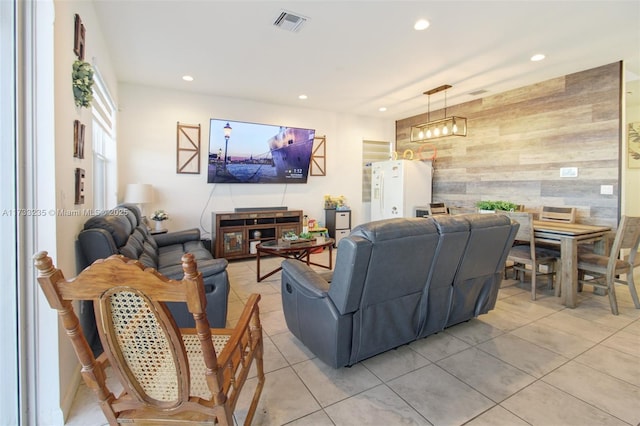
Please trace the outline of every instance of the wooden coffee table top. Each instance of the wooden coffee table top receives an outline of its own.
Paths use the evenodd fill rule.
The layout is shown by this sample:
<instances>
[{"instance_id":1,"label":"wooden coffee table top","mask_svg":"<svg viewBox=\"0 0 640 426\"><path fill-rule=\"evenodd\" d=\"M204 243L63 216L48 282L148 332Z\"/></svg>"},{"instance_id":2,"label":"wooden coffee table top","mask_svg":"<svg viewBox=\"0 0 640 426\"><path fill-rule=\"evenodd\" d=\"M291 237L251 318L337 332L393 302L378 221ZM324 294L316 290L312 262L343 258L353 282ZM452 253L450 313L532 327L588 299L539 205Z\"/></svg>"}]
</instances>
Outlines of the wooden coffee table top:
<instances>
[{"instance_id":1,"label":"wooden coffee table top","mask_svg":"<svg viewBox=\"0 0 640 426\"><path fill-rule=\"evenodd\" d=\"M256 249L263 251L286 252L291 252L303 250L333 246L335 240L331 238L324 238L324 242L318 243L316 239L301 241L295 241L297 240L283 242L279 240L271 240L263 242L257 245Z\"/></svg>"}]
</instances>

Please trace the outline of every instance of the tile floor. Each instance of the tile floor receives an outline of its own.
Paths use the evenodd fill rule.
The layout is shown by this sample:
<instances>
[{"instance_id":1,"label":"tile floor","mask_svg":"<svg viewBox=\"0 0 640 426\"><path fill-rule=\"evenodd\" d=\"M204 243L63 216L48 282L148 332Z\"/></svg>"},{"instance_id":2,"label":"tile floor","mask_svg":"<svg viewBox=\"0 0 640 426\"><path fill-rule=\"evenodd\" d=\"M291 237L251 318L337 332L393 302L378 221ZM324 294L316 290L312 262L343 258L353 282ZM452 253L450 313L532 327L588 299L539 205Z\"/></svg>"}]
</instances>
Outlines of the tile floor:
<instances>
[{"instance_id":1,"label":"tile floor","mask_svg":"<svg viewBox=\"0 0 640 426\"><path fill-rule=\"evenodd\" d=\"M255 260L233 261L228 267L232 289L229 308L229 322L236 321L247 295L253 292L262 293L261 316L264 331L266 383L253 425L471 425L475 426L520 425L640 425L640 310L634 309L628 290L621 287L617 290L620 316L610 314L608 298L594 295L588 286L579 296L579 307L566 310L544 285L534 303L530 299L529 289L512 280L504 280L495 310L474 320L451 327L445 331L366 360L351 367L336 370L323 364L289 333L284 320L280 298L280 272L260 283L256 282ZM105 425L106 421L92 393L81 383L67 424L82 426ZM242 425L255 379L250 379L238 404L235 420ZM279 259L269 258L262 262L265 268L279 264ZM320 259L327 253L313 255Z\"/></svg>"}]
</instances>

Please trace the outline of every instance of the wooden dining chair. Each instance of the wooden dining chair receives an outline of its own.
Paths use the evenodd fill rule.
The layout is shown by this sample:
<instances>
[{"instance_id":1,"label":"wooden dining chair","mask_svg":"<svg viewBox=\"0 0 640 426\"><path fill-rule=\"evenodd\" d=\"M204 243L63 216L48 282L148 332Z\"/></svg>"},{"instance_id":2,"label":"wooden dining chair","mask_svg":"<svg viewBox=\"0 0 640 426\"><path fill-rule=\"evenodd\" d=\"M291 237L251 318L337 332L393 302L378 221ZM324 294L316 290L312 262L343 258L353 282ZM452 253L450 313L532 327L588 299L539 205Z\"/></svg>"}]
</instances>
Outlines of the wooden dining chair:
<instances>
[{"instance_id":1,"label":"wooden dining chair","mask_svg":"<svg viewBox=\"0 0 640 426\"><path fill-rule=\"evenodd\" d=\"M244 424L251 424L264 384L262 331L259 317L258 294L250 295L235 329L210 329L206 313L206 300L202 278L192 254L185 254L182 258L184 277L181 281L169 280L153 269L119 255L99 260L84 270L74 279L66 280L61 270L55 268L46 251L34 255L34 263L39 272L38 281L51 307L56 309L82 367L81 374L88 387L93 390L110 425L126 423L152 425L196 424L201 425L234 425L233 412L252 365L256 366L257 382ZM104 351L96 360L85 338L74 310L74 301L93 300L100 337ZM179 329L164 302L180 302L186 304L195 321L196 329ZM109 365L123 389L117 396L107 384L105 369Z\"/></svg>"},{"instance_id":2,"label":"wooden dining chair","mask_svg":"<svg viewBox=\"0 0 640 426\"><path fill-rule=\"evenodd\" d=\"M564 207L542 206L539 215L539 220L558 222L571 223L575 223L576 219L576 209L573 207Z\"/></svg>"},{"instance_id":3,"label":"wooden dining chair","mask_svg":"<svg viewBox=\"0 0 640 426\"><path fill-rule=\"evenodd\" d=\"M429 215L449 214L449 210L446 205L445 203L431 203L430 202L428 212L429 210Z\"/></svg>"},{"instance_id":4,"label":"wooden dining chair","mask_svg":"<svg viewBox=\"0 0 640 426\"><path fill-rule=\"evenodd\" d=\"M636 309L640 309L640 303L635 285L633 276L634 268L640 264L636 259L639 257L637 252L640 244L640 217L622 216L615 235L609 254L605 255L584 251L578 253L579 285L592 285L596 287L605 288L608 292L611 310L614 315L619 315L615 287L616 283L623 284L628 287ZM622 251L629 251L625 257L621 256ZM622 274L627 278L621 279Z\"/></svg>"},{"instance_id":5,"label":"wooden dining chair","mask_svg":"<svg viewBox=\"0 0 640 426\"><path fill-rule=\"evenodd\" d=\"M519 278L521 283L524 282L525 272L531 272L531 299L536 301L536 292L537 278L540 276L548 276L550 288L554 286L554 275L556 292L560 288L558 266L560 254L558 252L547 249L536 247L534 236L533 219L533 214L526 212L500 212L500 214L504 214L520 224L518 232L515 239L514 245L510 250L507 258L512 264L511 268L516 272L515 278ZM543 265L547 266L547 271L541 271L539 267Z\"/></svg>"}]
</instances>

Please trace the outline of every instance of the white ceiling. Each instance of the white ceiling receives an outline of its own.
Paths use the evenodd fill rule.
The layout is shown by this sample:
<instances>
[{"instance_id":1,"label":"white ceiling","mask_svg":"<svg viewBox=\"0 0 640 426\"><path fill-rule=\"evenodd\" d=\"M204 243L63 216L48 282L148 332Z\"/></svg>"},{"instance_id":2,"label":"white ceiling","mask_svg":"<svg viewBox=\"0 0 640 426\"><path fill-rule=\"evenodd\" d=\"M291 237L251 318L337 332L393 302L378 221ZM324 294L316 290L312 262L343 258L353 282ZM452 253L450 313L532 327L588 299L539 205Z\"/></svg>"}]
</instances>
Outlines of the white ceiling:
<instances>
[{"instance_id":1,"label":"white ceiling","mask_svg":"<svg viewBox=\"0 0 640 426\"><path fill-rule=\"evenodd\" d=\"M394 119L426 112L427 98L422 92L444 84L454 86L447 93L447 105L453 105L475 99L471 92L487 90L481 97L621 60L625 61L632 101L640 103L640 1L330 1L261 1L93 0L119 81L264 102ZM298 33L292 33L273 26L273 22L283 9L310 18ZM414 31L413 24L419 18L427 18L432 25L425 31ZM431 110L443 106L444 94L431 95ZM535 53L545 53L546 60L534 63L528 59ZM180 78L187 73L196 79L189 84ZM304 93L309 98L302 102L297 96ZM383 106L388 110L382 113L377 110Z\"/></svg>"}]
</instances>

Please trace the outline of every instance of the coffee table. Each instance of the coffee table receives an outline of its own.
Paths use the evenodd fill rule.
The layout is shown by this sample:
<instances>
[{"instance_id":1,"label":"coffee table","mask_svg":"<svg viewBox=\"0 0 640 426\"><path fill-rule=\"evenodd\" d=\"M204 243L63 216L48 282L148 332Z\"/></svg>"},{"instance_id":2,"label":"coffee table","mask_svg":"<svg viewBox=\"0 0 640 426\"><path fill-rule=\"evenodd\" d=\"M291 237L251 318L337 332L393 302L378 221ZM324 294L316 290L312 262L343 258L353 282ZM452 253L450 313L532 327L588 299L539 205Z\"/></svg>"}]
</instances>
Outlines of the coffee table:
<instances>
[{"instance_id":1,"label":"coffee table","mask_svg":"<svg viewBox=\"0 0 640 426\"><path fill-rule=\"evenodd\" d=\"M314 265L328 269L332 269L332 251L335 240L331 238L325 238L320 242L316 239L303 242L295 242L275 240L265 241L256 246L257 256L257 281L259 282L280 271L281 267L275 269L262 276L260 270L260 263L261 255L274 255L280 257L305 261L307 265ZM329 247L329 266L311 262L310 256L316 249Z\"/></svg>"}]
</instances>

